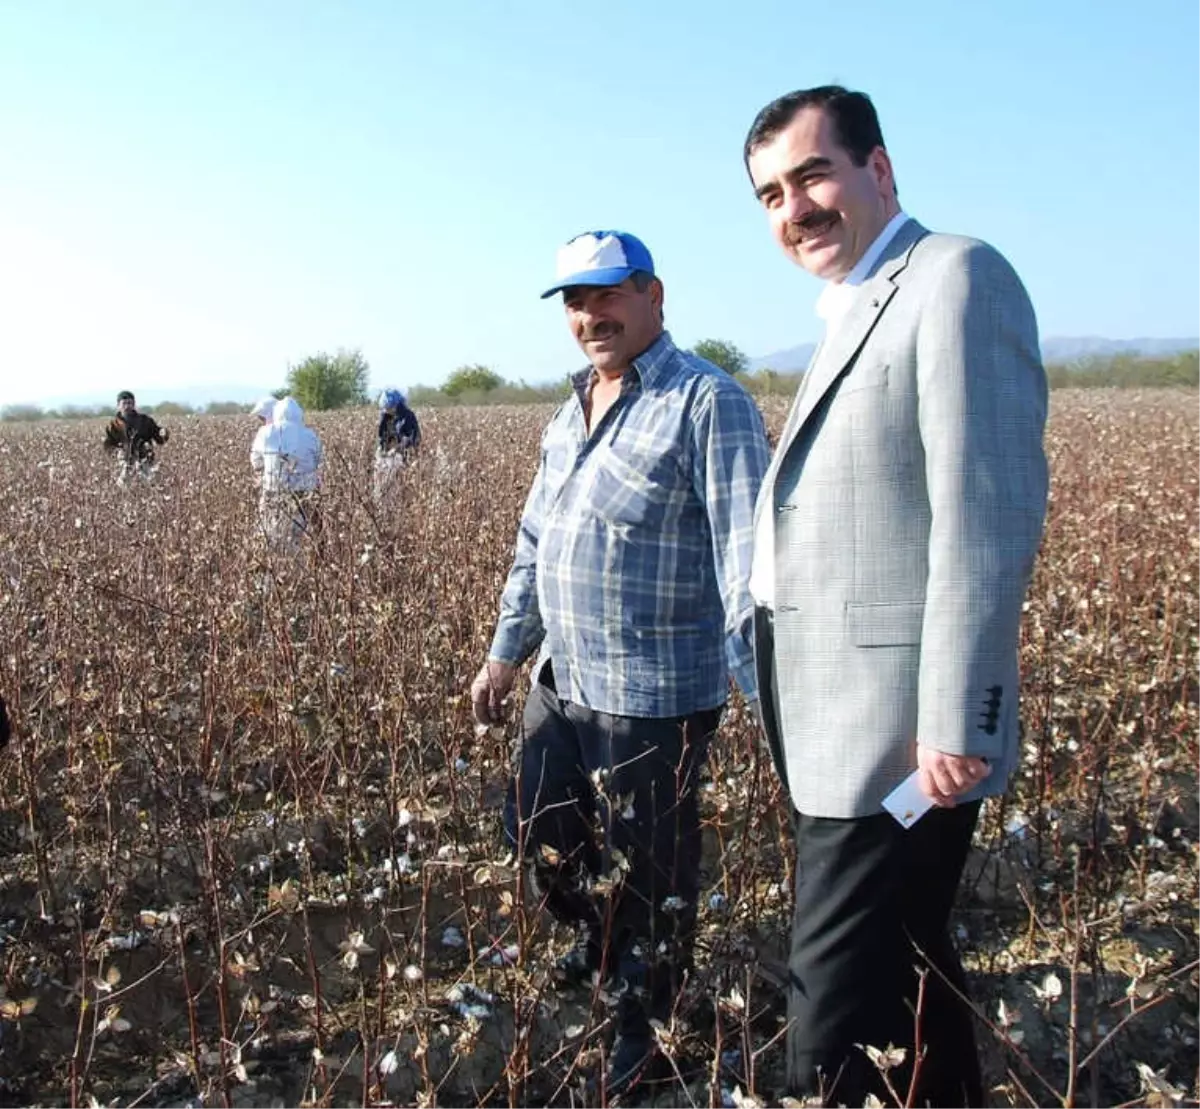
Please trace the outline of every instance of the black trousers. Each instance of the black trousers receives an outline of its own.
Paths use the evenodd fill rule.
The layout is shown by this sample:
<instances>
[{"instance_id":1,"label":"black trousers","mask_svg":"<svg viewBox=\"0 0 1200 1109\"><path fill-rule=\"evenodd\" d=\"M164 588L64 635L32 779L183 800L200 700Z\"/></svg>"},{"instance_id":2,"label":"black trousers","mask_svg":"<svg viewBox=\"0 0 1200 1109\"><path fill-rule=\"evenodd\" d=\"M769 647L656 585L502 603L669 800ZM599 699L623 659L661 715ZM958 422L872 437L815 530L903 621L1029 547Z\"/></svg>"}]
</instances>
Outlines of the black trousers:
<instances>
[{"instance_id":1,"label":"black trousers","mask_svg":"<svg viewBox=\"0 0 1200 1109\"><path fill-rule=\"evenodd\" d=\"M885 1104L894 1104L876 1068L857 1043L884 1049L890 1044L906 1048L906 1061L888 1074L902 1101L907 1094L912 1071L919 966L925 964L917 949L965 995L964 973L948 932L948 921L981 804L977 802L929 812L906 832L889 814L844 820L799 815L796 822L797 859L795 912L790 957L788 1085L797 1096L823 1095L826 1104L862 1105L871 1092ZM934 970L928 970L920 1016L923 1054L916 1105L977 1106L984 1102L971 1016Z\"/></svg>"},{"instance_id":2,"label":"black trousers","mask_svg":"<svg viewBox=\"0 0 1200 1109\"><path fill-rule=\"evenodd\" d=\"M646 1032L649 1018L666 1019L690 962L699 893L701 841L698 808L698 778L722 710L713 709L678 718L634 718L598 712L558 698L548 664L525 704L523 744L519 753L507 834L520 840L548 909L558 920L587 927L603 946L605 968L626 986L617 1013L621 1032Z\"/></svg>"}]
</instances>

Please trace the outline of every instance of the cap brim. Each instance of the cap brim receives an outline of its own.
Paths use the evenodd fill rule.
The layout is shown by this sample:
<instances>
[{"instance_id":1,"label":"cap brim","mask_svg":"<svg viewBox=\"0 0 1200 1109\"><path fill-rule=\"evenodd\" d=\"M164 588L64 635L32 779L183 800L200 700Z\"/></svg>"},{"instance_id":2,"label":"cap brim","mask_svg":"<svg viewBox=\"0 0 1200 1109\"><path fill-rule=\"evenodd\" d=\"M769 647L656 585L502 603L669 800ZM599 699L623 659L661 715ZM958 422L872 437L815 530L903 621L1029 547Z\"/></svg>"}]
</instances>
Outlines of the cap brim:
<instances>
[{"instance_id":1,"label":"cap brim","mask_svg":"<svg viewBox=\"0 0 1200 1109\"><path fill-rule=\"evenodd\" d=\"M584 271L561 279L540 295L542 300L566 288L581 286L611 286L619 284L637 272L635 267L624 266Z\"/></svg>"}]
</instances>

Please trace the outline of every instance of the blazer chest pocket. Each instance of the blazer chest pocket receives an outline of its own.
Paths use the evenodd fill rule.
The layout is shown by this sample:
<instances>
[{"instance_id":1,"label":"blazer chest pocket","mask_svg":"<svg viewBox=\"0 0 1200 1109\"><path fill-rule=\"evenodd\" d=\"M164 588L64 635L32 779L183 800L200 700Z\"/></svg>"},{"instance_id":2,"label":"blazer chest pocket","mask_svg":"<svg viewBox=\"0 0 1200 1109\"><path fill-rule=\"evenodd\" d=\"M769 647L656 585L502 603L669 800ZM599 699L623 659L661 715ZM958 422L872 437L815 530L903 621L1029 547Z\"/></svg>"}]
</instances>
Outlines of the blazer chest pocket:
<instances>
[{"instance_id":1,"label":"blazer chest pocket","mask_svg":"<svg viewBox=\"0 0 1200 1109\"><path fill-rule=\"evenodd\" d=\"M840 387L839 392L845 394L871 389L883 389L887 387L889 375L889 365L885 362L872 362L861 364L856 363L847 373Z\"/></svg>"},{"instance_id":2,"label":"blazer chest pocket","mask_svg":"<svg viewBox=\"0 0 1200 1109\"><path fill-rule=\"evenodd\" d=\"M859 647L915 646L921 643L924 612L924 602L847 604L848 632L853 643Z\"/></svg>"}]
</instances>

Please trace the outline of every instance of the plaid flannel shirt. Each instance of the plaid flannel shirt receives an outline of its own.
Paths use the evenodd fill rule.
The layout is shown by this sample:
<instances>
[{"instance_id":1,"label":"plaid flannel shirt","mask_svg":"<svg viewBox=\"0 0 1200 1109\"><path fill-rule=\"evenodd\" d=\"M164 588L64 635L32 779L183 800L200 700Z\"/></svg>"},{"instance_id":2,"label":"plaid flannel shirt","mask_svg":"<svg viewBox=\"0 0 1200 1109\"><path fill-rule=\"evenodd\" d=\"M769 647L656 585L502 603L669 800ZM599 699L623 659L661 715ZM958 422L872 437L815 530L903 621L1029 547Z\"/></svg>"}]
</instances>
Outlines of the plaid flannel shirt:
<instances>
[{"instance_id":1,"label":"plaid flannel shirt","mask_svg":"<svg viewBox=\"0 0 1200 1109\"><path fill-rule=\"evenodd\" d=\"M678 349L665 331L624 376L620 396L588 437L584 413L591 367L573 377L575 395L557 411L543 434L540 465L526 502L489 658L518 665L541 646L536 672L550 658L560 698L615 715L660 718L679 716L719 706L727 700L730 672L747 698L756 697L753 657L753 602L748 591L755 499L770 457L762 418L753 400L731 376L702 359Z\"/></svg>"}]
</instances>

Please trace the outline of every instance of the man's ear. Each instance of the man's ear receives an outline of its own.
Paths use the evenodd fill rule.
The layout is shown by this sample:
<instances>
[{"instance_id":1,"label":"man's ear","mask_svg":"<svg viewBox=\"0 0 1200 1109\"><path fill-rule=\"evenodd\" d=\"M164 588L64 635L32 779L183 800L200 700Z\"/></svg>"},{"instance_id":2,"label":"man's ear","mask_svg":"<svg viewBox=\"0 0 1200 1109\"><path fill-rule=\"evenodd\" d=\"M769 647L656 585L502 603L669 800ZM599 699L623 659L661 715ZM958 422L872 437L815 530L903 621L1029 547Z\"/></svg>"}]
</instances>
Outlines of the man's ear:
<instances>
[{"instance_id":1,"label":"man's ear","mask_svg":"<svg viewBox=\"0 0 1200 1109\"><path fill-rule=\"evenodd\" d=\"M665 289L661 281L656 276L652 281L649 289L652 302L661 320L664 314Z\"/></svg>"},{"instance_id":2,"label":"man's ear","mask_svg":"<svg viewBox=\"0 0 1200 1109\"><path fill-rule=\"evenodd\" d=\"M877 181L881 194L887 197L894 197L897 193L893 169L889 156L885 148L877 145L868 157L868 162Z\"/></svg>"}]
</instances>

